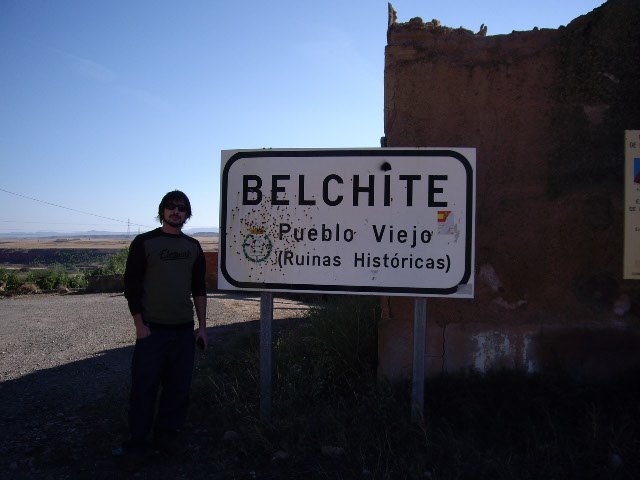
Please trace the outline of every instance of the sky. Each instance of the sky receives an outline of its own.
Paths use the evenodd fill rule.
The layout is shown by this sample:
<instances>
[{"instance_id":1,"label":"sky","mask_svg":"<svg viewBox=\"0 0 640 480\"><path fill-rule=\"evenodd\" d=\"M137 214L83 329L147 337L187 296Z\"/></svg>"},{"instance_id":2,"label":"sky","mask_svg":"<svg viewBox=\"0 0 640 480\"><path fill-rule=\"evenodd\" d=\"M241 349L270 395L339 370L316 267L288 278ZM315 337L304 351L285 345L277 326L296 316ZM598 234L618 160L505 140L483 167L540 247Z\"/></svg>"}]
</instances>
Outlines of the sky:
<instances>
[{"instance_id":1,"label":"sky","mask_svg":"<svg viewBox=\"0 0 640 480\"><path fill-rule=\"evenodd\" d=\"M221 150L264 148L344 148L379 147L383 131L383 81L387 23L387 0L222 0L106 0L0 0L0 233L53 231L58 232L104 231L137 233L155 228L158 203L166 191L182 189L191 199L193 214L187 228L219 227L220 164ZM394 0L399 23L415 17L440 20L442 25L478 31L481 24L488 25L488 36L538 28L557 28L601 5L604 0Z\"/></svg>"}]
</instances>

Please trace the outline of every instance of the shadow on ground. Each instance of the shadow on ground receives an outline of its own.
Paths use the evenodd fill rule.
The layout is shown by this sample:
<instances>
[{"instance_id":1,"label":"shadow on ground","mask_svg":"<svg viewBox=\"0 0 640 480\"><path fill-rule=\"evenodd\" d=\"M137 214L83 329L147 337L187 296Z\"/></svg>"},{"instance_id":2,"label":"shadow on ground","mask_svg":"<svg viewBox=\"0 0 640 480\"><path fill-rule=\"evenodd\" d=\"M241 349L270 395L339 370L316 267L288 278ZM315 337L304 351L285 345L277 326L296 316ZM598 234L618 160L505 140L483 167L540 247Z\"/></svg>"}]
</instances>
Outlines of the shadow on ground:
<instances>
[{"instance_id":1,"label":"shadow on ground","mask_svg":"<svg viewBox=\"0 0 640 480\"><path fill-rule=\"evenodd\" d=\"M0 404L2 408L0 419L0 478L93 478L117 478L127 474L111 452L126 435L126 416L130 377L129 369L134 346L103 351L90 358L39 371L0 384ZM211 347L205 352L198 352L196 363L203 362L236 335L257 335L259 331L259 320L207 328ZM180 458L168 459L158 457L153 460L175 471L180 471ZM288 325L299 322L299 318L273 320L273 334Z\"/></svg>"}]
</instances>

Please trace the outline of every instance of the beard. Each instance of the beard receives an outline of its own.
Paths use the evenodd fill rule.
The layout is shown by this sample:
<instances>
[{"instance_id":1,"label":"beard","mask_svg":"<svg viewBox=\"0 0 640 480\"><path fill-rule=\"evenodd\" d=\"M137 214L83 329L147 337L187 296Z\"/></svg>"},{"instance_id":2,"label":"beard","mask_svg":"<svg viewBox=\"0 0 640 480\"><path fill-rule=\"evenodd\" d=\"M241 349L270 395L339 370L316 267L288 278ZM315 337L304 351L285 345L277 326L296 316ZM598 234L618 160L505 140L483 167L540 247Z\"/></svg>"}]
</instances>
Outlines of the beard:
<instances>
[{"instance_id":1,"label":"beard","mask_svg":"<svg viewBox=\"0 0 640 480\"><path fill-rule=\"evenodd\" d=\"M164 223L174 228L178 228L181 229L184 225L186 221L186 219L181 219L168 217L164 219Z\"/></svg>"}]
</instances>

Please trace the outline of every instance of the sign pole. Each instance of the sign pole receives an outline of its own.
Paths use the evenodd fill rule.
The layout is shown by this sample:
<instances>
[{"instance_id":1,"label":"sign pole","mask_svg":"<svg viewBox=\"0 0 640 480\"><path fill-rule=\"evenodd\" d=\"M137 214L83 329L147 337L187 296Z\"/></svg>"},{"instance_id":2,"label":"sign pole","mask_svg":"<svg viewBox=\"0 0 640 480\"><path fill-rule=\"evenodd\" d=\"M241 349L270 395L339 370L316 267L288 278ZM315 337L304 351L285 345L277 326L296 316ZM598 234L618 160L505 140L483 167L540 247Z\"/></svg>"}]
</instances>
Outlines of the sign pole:
<instances>
[{"instance_id":1,"label":"sign pole","mask_svg":"<svg viewBox=\"0 0 640 480\"><path fill-rule=\"evenodd\" d=\"M413 422L419 422L423 421L424 401L425 367L426 322L426 297L416 297L414 305L414 333L413 366L412 401L411 408L411 418Z\"/></svg>"},{"instance_id":2,"label":"sign pole","mask_svg":"<svg viewBox=\"0 0 640 480\"><path fill-rule=\"evenodd\" d=\"M260 302L260 406L260 418L264 421L270 420L271 415L272 393L272 331L273 309L273 292L262 292Z\"/></svg>"}]
</instances>

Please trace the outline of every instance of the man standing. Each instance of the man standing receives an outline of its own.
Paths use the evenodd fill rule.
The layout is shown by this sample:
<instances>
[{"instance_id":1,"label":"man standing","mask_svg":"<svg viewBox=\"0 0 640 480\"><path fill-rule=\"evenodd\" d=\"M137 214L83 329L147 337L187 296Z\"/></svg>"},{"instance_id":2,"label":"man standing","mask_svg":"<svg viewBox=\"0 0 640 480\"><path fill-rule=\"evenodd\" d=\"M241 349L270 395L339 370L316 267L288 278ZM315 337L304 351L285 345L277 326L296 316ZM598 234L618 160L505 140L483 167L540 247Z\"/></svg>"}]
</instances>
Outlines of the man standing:
<instances>
[{"instance_id":1,"label":"man standing","mask_svg":"<svg viewBox=\"0 0 640 480\"><path fill-rule=\"evenodd\" d=\"M195 339L202 350L207 347L206 316L205 260L201 246L197 240L182 233L183 226L192 214L190 202L183 192L176 190L166 194L159 203L158 214L162 227L137 236L131 243L124 276L125 294L135 327L136 341L133 356L129 419L130 439L124 443L120 453L144 453L147 449L148 437L152 430L155 447L161 450L176 443L177 434L186 420L195 353L193 304L199 324ZM160 392L156 414L156 402Z\"/></svg>"}]
</instances>

